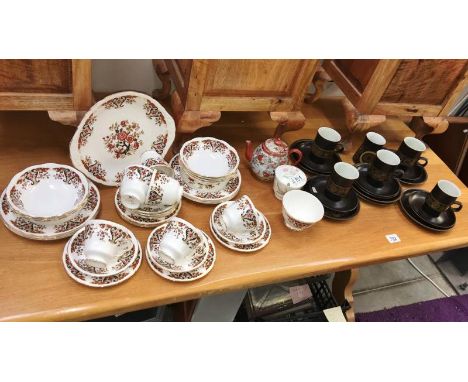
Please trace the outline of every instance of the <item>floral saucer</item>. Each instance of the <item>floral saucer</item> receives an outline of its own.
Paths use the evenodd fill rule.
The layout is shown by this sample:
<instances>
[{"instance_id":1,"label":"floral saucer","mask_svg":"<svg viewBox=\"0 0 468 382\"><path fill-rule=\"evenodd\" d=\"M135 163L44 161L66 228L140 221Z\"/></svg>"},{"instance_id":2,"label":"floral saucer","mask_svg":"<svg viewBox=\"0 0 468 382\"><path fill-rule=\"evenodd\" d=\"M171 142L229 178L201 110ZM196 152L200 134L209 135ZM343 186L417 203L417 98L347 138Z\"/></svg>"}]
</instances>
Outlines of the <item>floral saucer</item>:
<instances>
[{"instance_id":1,"label":"floral saucer","mask_svg":"<svg viewBox=\"0 0 468 382\"><path fill-rule=\"evenodd\" d=\"M25 238L35 240L56 240L72 236L76 232L85 225L87 221L95 218L99 210L100 204L100 195L96 186L89 181L89 194L86 203L83 208L74 214L62 220L36 223L14 213L6 199L5 190L1 197L1 209L0 213L5 226L14 233Z\"/></svg>"},{"instance_id":2,"label":"floral saucer","mask_svg":"<svg viewBox=\"0 0 468 382\"><path fill-rule=\"evenodd\" d=\"M174 169L175 177L183 187L183 194L187 199L204 204L217 204L228 201L234 198L239 191L241 183L241 175L238 169L236 171L236 175L227 182L223 189L213 192L196 189L189 183L183 181L179 161L179 153L170 160L170 166Z\"/></svg>"},{"instance_id":3,"label":"floral saucer","mask_svg":"<svg viewBox=\"0 0 468 382\"><path fill-rule=\"evenodd\" d=\"M109 287L117 285L127 280L135 274L141 265L142 257L142 252L140 244L139 247L137 256L130 266L121 272L111 276L93 276L85 275L73 266L68 255L69 242L67 242L64 249L62 259L64 267L68 275L75 281L86 286L98 288Z\"/></svg>"},{"instance_id":4,"label":"floral saucer","mask_svg":"<svg viewBox=\"0 0 468 382\"><path fill-rule=\"evenodd\" d=\"M225 210L232 202L226 202L217 206L213 211L211 217L211 221L216 231L227 243L234 244L240 244L245 245L252 244L256 242L261 240L264 234L266 229L266 224L262 214L257 215L260 217L258 226L247 234L242 236L233 233L226 230L225 225L222 221L222 216Z\"/></svg>"},{"instance_id":5,"label":"floral saucer","mask_svg":"<svg viewBox=\"0 0 468 382\"><path fill-rule=\"evenodd\" d=\"M179 213L182 203L179 203L175 210L171 210L165 215L163 214L159 216L155 217L145 217L138 214L133 210L128 209L121 203L119 189L117 189L114 200L115 207L120 217L124 220L136 226L147 228L152 228L164 223L172 217L177 215Z\"/></svg>"},{"instance_id":6,"label":"floral saucer","mask_svg":"<svg viewBox=\"0 0 468 382\"><path fill-rule=\"evenodd\" d=\"M99 183L110 186L116 186L120 183L125 167L132 165L139 164L141 155L148 150L153 150L164 157L175 138L175 127L174 120L158 102L145 94L130 91L113 94L96 103L86 114L77 129L70 143L70 155L74 166L83 172L91 179Z\"/></svg>"},{"instance_id":7,"label":"floral saucer","mask_svg":"<svg viewBox=\"0 0 468 382\"><path fill-rule=\"evenodd\" d=\"M162 269L169 272L177 273L190 272L201 266L203 262L207 259L208 253L208 242L203 234L204 243L198 247L193 257L184 259L184 262L177 264L170 263L161 256L159 256L159 244L167 224L165 224L152 231L148 238L146 251L149 255L155 264Z\"/></svg>"},{"instance_id":8,"label":"floral saucer","mask_svg":"<svg viewBox=\"0 0 468 382\"><path fill-rule=\"evenodd\" d=\"M271 237L271 227L267 219L260 211L259 213L263 218L265 222L266 226L265 232L260 241L250 244L238 244L230 243L221 237L213 226L213 222L210 218L210 228L214 236L222 245L235 251L244 252L253 252L259 250L267 245Z\"/></svg>"},{"instance_id":9,"label":"floral saucer","mask_svg":"<svg viewBox=\"0 0 468 382\"><path fill-rule=\"evenodd\" d=\"M76 269L84 274L91 276L111 276L121 272L131 265L137 255L139 242L132 232L124 226L110 221L102 220L92 220L81 229L69 240L67 253L72 264ZM116 248L119 255L113 260L111 264L98 268L88 264L84 251L86 246L86 241L96 239L103 243L109 243Z\"/></svg>"},{"instance_id":10,"label":"floral saucer","mask_svg":"<svg viewBox=\"0 0 468 382\"><path fill-rule=\"evenodd\" d=\"M189 272L185 272L179 273L172 272L162 269L152 258L148 251L146 251L146 258L149 265L154 272L160 276L168 280L178 282L187 282L194 281L203 277L207 275L212 269L214 265L216 258L216 252L214 244L209 236L203 233L207 242L208 250L208 254L206 260L197 268Z\"/></svg>"}]
</instances>

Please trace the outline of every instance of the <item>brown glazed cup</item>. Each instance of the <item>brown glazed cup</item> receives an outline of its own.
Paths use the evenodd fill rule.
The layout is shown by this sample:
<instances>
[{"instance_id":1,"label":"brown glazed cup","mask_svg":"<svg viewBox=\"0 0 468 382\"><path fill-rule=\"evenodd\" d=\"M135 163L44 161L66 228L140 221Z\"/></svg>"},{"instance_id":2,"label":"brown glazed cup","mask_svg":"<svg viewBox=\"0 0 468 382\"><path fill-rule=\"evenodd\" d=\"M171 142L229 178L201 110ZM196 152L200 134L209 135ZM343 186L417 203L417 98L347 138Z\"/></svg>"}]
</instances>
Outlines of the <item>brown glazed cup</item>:
<instances>
[{"instance_id":1,"label":"brown glazed cup","mask_svg":"<svg viewBox=\"0 0 468 382\"><path fill-rule=\"evenodd\" d=\"M412 167L417 164L422 166L426 166L428 162L427 158L421 156L422 152L426 151L426 146L423 142L416 138L412 137L406 137L401 144L396 153L400 158L401 162L400 165L401 168L406 169Z\"/></svg>"},{"instance_id":2,"label":"brown glazed cup","mask_svg":"<svg viewBox=\"0 0 468 382\"><path fill-rule=\"evenodd\" d=\"M354 181L359 178L359 171L352 165L348 163L342 162L337 162L334 166L332 172L327 181L326 189L325 190L326 196L333 200L339 200L347 196L352 187Z\"/></svg>"},{"instance_id":3,"label":"brown glazed cup","mask_svg":"<svg viewBox=\"0 0 468 382\"><path fill-rule=\"evenodd\" d=\"M443 212L450 208L452 211L457 212L461 210L463 206L461 202L456 200L461 194L460 189L456 185L451 182L447 180L439 180L431 192L427 194L425 202L422 208L425 212L431 216L436 217L440 215Z\"/></svg>"},{"instance_id":4,"label":"brown glazed cup","mask_svg":"<svg viewBox=\"0 0 468 382\"><path fill-rule=\"evenodd\" d=\"M368 132L365 137L364 141L354 154L352 159L354 163L370 163L378 150L382 149L386 143L386 139L381 135L377 133L373 132Z\"/></svg>"},{"instance_id":5,"label":"brown glazed cup","mask_svg":"<svg viewBox=\"0 0 468 382\"><path fill-rule=\"evenodd\" d=\"M395 177L398 178L403 175L404 171L396 168L400 165L400 159L396 154L391 151L384 149L377 151L377 152L370 165L367 178L370 184L374 185L376 187L380 187L387 181Z\"/></svg>"},{"instance_id":6,"label":"brown glazed cup","mask_svg":"<svg viewBox=\"0 0 468 382\"><path fill-rule=\"evenodd\" d=\"M317 132L314 142L311 147L311 150L314 155L320 159L325 160L331 159L337 153L343 151L344 147L340 142L341 140L341 135L335 130L329 127L320 127Z\"/></svg>"}]
</instances>

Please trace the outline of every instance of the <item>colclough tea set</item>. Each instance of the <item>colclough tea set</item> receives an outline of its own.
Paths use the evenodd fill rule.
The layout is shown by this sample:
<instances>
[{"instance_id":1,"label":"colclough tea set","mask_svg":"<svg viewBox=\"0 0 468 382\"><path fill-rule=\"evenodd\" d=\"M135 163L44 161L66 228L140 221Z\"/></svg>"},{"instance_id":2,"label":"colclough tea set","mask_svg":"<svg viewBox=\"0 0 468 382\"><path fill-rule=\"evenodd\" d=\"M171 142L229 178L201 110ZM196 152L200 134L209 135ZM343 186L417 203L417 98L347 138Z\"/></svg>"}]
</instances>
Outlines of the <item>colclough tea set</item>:
<instances>
[{"instance_id":1,"label":"colclough tea set","mask_svg":"<svg viewBox=\"0 0 468 382\"><path fill-rule=\"evenodd\" d=\"M193 202L214 206L209 221L211 233L218 243L236 252L245 253L258 251L269 243L272 233L270 222L247 195L235 199L241 187L240 160L237 151L225 141L211 137L194 138L183 144L178 154L168 163L163 159L174 141L175 127L173 119L159 103L147 95L134 92L123 92L109 96L98 102L85 114L70 143L70 155L74 168L64 164L46 163L28 167L14 176L1 195L1 217L6 227L17 235L34 240L54 240L70 238L64 247L62 258L66 273L78 283L92 287L107 287L119 284L133 276L141 265L143 253L140 243L131 230L113 221L95 220L100 207L100 192L92 181L108 186L116 186L115 207L121 218L132 225L154 229L148 236L144 254L151 269L161 277L174 282L188 282L202 278L210 272L216 261L216 246L207 233L178 217L183 197ZM427 149L422 141L407 136L396 151L385 149L385 137L369 131L353 157L354 165L342 161L339 154L343 149L340 133L329 127L319 127L315 139L301 139L289 146L279 138L268 139L254 149L250 141L246 142L246 157L253 175L260 180L273 182L273 193L282 202L282 216L286 227L295 232L308 229L322 219L347 220L356 217L360 210L360 200L381 205L388 205L399 201L402 212L416 224L434 231L447 231L456 224L455 213L463 207L457 199L462 192L448 180L439 180L430 193L417 188L402 191L401 184L413 185L425 182L427 159L420 155Z\"/></svg>"}]
</instances>

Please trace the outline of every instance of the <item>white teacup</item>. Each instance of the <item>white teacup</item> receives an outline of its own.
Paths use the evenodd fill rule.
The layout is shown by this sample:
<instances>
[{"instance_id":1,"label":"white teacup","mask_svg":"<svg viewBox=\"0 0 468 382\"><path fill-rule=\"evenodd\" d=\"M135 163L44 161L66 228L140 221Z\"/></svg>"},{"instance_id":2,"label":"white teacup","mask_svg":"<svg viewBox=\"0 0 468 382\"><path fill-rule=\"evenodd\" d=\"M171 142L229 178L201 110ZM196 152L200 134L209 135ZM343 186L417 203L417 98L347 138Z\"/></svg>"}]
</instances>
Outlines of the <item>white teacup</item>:
<instances>
[{"instance_id":1,"label":"white teacup","mask_svg":"<svg viewBox=\"0 0 468 382\"><path fill-rule=\"evenodd\" d=\"M145 204L148 206L171 206L180 202L183 193L183 189L179 182L156 169L155 168L150 182L145 199Z\"/></svg>"},{"instance_id":2,"label":"white teacup","mask_svg":"<svg viewBox=\"0 0 468 382\"><path fill-rule=\"evenodd\" d=\"M159 246L159 255L172 264L177 264L187 257L192 256L200 245L204 245L204 238L202 232L185 220L175 217L171 218L164 231Z\"/></svg>"},{"instance_id":3,"label":"white teacup","mask_svg":"<svg viewBox=\"0 0 468 382\"><path fill-rule=\"evenodd\" d=\"M143 153L140 158L141 165L151 168L153 170L157 170L171 177L174 177L174 171L161 155L154 150L148 150Z\"/></svg>"},{"instance_id":4,"label":"white teacup","mask_svg":"<svg viewBox=\"0 0 468 382\"><path fill-rule=\"evenodd\" d=\"M114 261L118 253L118 246L108 241L104 241L96 237L91 237L86 241L83 249L83 253L86 258L86 263L90 266L98 268L104 268L110 264Z\"/></svg>"},{"instance_id":5,"label":"white teacup","mask_svg":"<svg viewBox=\"0 0 468 382\"><path fill-rule=\"evenodd\" d=\"M139 165L133 165L126 168L120 187L120 191L121 201L124 206L130 209L136 209L145 203L146 197L153 173L151 169L145 166Z\"/></svg>"},{"instance_id":6,"label":"white teacup","mask_svg":"<svg viewBox=\"0 0 468 382\"><path fill-rule=\"evenodd\" d=\"M259 222L259 216L253 203L247 195L243 195L241 198L231 203L224 211L221 219L225 226L226 231L241 235L255 229Z\"/></svg>"}]
</instances>

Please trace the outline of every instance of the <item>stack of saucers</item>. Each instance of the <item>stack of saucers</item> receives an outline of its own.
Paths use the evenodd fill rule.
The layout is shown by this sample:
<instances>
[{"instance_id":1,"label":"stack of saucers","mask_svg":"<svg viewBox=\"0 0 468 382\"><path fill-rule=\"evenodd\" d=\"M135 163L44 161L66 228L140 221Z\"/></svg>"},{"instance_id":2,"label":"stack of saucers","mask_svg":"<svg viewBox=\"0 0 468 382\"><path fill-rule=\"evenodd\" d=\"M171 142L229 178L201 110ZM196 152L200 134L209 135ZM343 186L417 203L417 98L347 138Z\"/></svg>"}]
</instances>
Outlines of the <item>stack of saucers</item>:
<instances>
[{"instance_id":1,"label":"stack of saucers","mask_svg":"<svg viewBox=\"0 0 468 382\"><path fill-rule=\"evenodd\" d=\"M142 258L141 247L139 242L131 231L119 224L104 220L91 220L71 237L65 246L62 259L66 272L72 279L81 284L92 287L109 287L119 284L133 276L139 268Z\"/></svg>"},{"instance_id":2,"label":"stack of saucers","mask_svg":"<svg viewBox=\"0 0 468 382\"><path fill-rule=\"evenodd\" d=\"M54 240L72 236L78 230L88 221L97 215L100 203L99 191L82 173L72 167L60 164L47 163L29 167L15 175L1 196L1 217L6 227L19 236L35 240Z\"/></svg>"},{"instance_id":3,"label":"stack of saucers","mask_svg":"<svg viewBox=\"0 0 468 382\"><path fill-rule=\"evenodd\" d=\"M221 204L214 209L210 219L210 227L212 232L215 237L222 245L239 252L254 252L266 246L270 240L271 234L271 228L269 223L265 216L259 211L255 207L253 203L246 194L236 201L229 201Z\"/></svg>"},{"instance_id":4,"label":"stack of saucers","mask_svg":"<svg viewBox=\"0 0 468 382\"><path fill-rule=\"evenodd\" d=\"M238 167L240 162L238 154L236 150L226 142L215 138L207 137L191 139L183 145L179 153L171 160L170 165L174 170L176 178L183 187L183 194L187 199L204 204L219 204L233 199L237 194L240 188L241 182L241 177Z\"/></svg>"},{"instance_id":5,"label":"stack of saucers","mask_svg":"<svg viewBox=\"0 0 468 382\"><path fill-rule=\"evenodd\" d=\"M146 252L146 256L148 263L153 271L160 276L166 279L177 282L187 282L199 279L207 275L213 267L216 259L216 253L214 245L211 239L204 232L182 219L174 217L167 223L153 230L148 238Z\"/></svg>"},{"instance_id":6,"label":"stack of saucers","mask_svg":"<svg viewBox=\"0 0 468 382\"><path fill-rule=\"evenodd\" d=\"M149 151L144 153L141 159L143 164L130 166L126 168L121 184L115 195L115 205L118 212L123 219L135 225L143 227L153 227L163 223L178 213L181 207L182 188L176 179L172 178L174 174L172 169L156 151Z\"/></svg>"}]
</instances>

